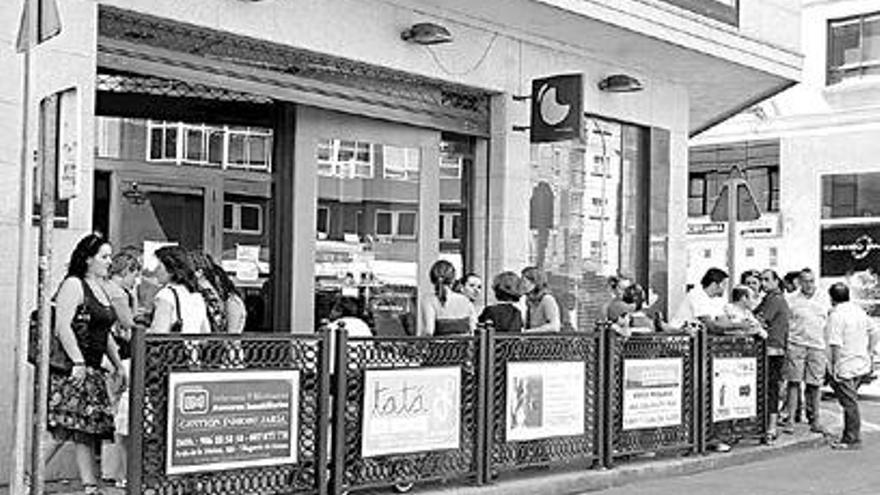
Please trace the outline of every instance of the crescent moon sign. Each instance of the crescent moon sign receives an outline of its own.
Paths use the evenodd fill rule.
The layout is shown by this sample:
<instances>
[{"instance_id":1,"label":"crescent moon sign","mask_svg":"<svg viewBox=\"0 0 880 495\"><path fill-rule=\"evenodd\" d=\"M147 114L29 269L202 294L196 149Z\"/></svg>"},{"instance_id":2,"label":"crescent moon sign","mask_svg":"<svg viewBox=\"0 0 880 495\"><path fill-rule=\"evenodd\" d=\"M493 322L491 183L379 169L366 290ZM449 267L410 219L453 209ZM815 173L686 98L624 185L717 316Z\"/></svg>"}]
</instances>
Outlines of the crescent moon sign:
<instances>
[{"instance_id":1,"label":"crescent moon sign","mask_svg":"<svg viewBox=\"0 0 880 495\"><path fill-rule=\"evenodd\" d=\"M563 105L558 102L557 97L557 88L546 84L541 87L538 94L541 119L550 126L554 126L564 121L567 117L571 108L570 104Z\"/></svg>"}]
</instances>

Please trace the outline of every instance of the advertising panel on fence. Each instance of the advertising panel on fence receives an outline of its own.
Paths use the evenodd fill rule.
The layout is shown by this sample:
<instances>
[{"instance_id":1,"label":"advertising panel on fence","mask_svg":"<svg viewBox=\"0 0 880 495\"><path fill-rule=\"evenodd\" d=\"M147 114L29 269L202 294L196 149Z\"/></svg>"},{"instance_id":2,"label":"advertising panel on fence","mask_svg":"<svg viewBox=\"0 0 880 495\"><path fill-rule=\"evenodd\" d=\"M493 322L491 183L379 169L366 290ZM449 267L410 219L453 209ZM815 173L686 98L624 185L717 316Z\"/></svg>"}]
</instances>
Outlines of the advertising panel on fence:
<instances>
[{"instance_id":1,"label":"advertising panel on fence","mask_svg":"<svg viewBox=\"0 0 880 495\"><path fill-rule=\"evenodd\" d=\"M262 371L230 371L193 373L189 372L172 372L169 377L169 389L166 470L167 475L187 473L297 463L299 372L294 370Z\"/></svg>"},{"instance_id":2,"label":"advertising panel on fence","mask_svg":"<svg viewBox=\"0 0 880 495\"><path fill-rule=\"evenodd\" d=\"M757 358L712 358L712 417L715 422L734 419L750 418L757 415Z\"/></svg>"},{"instance_id":3,"label":"advertising panel on fence","mask_svg":"<svg viewBox=\"0 0 880 495\"><path fill-rule=\"evenodd\" d=\"M624 359L623 404L623 430L676 426L682 424L682 385L683 366L682 358L660 358L656 359Z\"/></svg>"},{"instance_id":4,"label":"advertising panel on fence","mask_svg":"<svg viewBox=\"0 0 880 495\"><path fill-rule=\"evenodd\" d=\"M459 448L460 424L461 367L430 367L415 369L366 370L364 374L365 385L362 430L362 457Z\"/></svg>"},{"instance_id":5,"label":"advertising panel on fence","mask_svg":"<svg viewBox=\"0 0 880 495\"><path fill-rule=\"evenodd\" d=\"M515 362L507 364L506 442L523 441L549 437L582 435L584 431L584 412L585 364L581 362L568 362L547 361L543 362Z\"/></svg>"}]
</instances>

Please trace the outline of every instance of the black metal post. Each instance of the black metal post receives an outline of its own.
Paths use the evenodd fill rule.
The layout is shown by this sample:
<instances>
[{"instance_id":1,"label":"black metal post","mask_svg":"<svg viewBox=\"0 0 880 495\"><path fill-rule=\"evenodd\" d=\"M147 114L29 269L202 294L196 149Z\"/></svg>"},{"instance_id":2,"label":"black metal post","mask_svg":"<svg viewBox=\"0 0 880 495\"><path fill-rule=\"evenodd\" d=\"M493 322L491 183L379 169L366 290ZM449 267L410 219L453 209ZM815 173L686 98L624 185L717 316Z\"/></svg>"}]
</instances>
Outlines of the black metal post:
<instances>
[{"instance_id":1,"label":"black metal post","mask_svg":"<svg viewBox=\"0 0 880 495\"><path fill-rule=\"evenodd\" d=\"M703 455L706 451L706 437L707 425L712 413L706 409L707 399L710 408L712 403L711 390L707 390L707 368L710 361L707 342L709 338L705 330L697 332L692 344L692 357L694 361L695 376L694 381L695 388L694 393L694 406L693 410L694 418L694 451Z\"/></svg>"},{"instance_id":2,"label":"black metal post","mask_svg":"<svg viewBox=\"0 0 880 495\"><path fill-rule=\"evenodd\" d=\"M492 453L494 446L494 417L496 404L494 404L494 393L495 339L495 329L491 321L485 325L481 341L481 360L482 376L480 397L483 404L478 409L479 413L478 422L478 431L482 430L481 437L482 443L479 455L481 459L479 466L483 469L479 476L480 484L491 483L493 475L492 470Z\"/></svg>"},{"instance_id":3,"label":"black metal post","mask_svg":"<svg viewBox=\"0 0 880 495\"><path fill-rule=\"evenodd\" d=\"M131 495L140 494L143 483L143 431L145 392L146 349L147 341L145 333L142 329L134 329L131 336L131 359L129 393L129 433L127 457L128 461L127 484L127 493Z\"/></svg>"},{"instance_id":4,"label":"black metal post","mask_svg":"<svg viewBox=\"0 0 880 495\"><path fill-rule=\"evenodd\" d=\"M332 357L330 353L331 330L325 326L321 329L318 373L319 373L318 409L317 414L318 418L317 439L317 490L319 495L326 495L328 491L329 476L328 467L330 451L329 444L332 438L329 430L330 402L330 364Z\"/></svg>"},{"instance_id":5,"label":"black metal post","mask_svg":"<svg viewBox=\"0 0 880 495\"><path fill-rule=\"evenodd\" d=\"M604 430L603 455L602 465L609 469L613 467L614 460L613 456L614 436L614 422L613 407L616 400L621 400L617 397L616 382L616 376L615 361L620 356L617 356L616 333L610 325L606 325L604 331L605 346L604 361L605 370L604 399L601 420Z\"/></svg>"},{"instance_id":6,"label":"black metal post","mask_svg":"<svg viewBox=\"0 0 880 495\"><path fill-rule=\"evenodd\" d=\"M595 334L594 339L596 343L595 352L595 378L592 384L595 398L593 418L594 430L594 452L595 456L594 467L605 467L605 457L606 445L605 445L607 389L606 385L608 376L606 367L607 353L607 344L605 333L610 329L605 325L597 323L594 329Z\"/></svg>"},{"instance_id":7,"label":"black metal post","mask_svg":"<svg viewBox=\"0 0 880 495\"><path fill-rule=\"evenodd\" d=\"M347 340L347 332L342 328L337 328L336 333L334 357L335 363L333 395L333 407L332 428L330 432L332 439L332 453L330 487L330 494L337 495L345 492L343 484L346 458L345 433L346 429L345 412L347 397L347 382L346 378L348 365Z\"/></svg>"}]
</instances>

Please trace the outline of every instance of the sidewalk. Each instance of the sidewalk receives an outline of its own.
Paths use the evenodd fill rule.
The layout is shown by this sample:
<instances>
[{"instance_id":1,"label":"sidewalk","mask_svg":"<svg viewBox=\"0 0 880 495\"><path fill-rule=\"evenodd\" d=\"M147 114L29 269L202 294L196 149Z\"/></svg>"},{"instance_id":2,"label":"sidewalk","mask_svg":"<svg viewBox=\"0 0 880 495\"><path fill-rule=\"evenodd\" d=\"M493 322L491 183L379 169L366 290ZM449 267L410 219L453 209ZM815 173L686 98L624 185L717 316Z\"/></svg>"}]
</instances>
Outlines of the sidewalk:
<instances>
[{"instance_id":1,"label":"sidewalk","mask_svg":"<svg viewBox=\"0 0 880 495\"><path fill-rule=\"evenodd\" d=\"M635 482L694 473L775 458L793 452L816 448L825 444L825 439L820 435L810 433L805 425L797 425L794 434L784 434L771 446L760 445L752 441L745 441L727 453L714 453L685 457L650 459L623 462L608 470L571 470L555 472L532 469L521 475L505 475L491 485L477 486L462 484L437 484L414 488L412 493L423 495L529 495L536 493L547 495L578 493L605 489ZM83 493L78 481L65 482L54 482L47 485L47 494L79 495ZM108 487L103 489L105 495L125 495L124 490ZM391 489L370 491L364 493L394 493ZM0 487L0 495L10 495L7 487Z\"/></svg>"}]
</instances>

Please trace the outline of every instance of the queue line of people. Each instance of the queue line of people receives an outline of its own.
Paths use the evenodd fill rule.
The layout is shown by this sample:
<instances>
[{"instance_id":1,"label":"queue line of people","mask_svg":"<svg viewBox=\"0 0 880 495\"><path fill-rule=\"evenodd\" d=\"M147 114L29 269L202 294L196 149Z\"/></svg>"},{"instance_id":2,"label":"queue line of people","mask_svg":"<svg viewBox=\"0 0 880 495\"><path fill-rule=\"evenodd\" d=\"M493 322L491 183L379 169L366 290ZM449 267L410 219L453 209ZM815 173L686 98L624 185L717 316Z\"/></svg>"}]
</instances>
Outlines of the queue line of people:
<instances>
[{"instance_id":1,"label":"queue line of people","mask_svg":"<svg viewBox=\"0 0 880 495\"><path fill-rule=\"evenodd\" d=\"M777 438L779 431L791 433L798 414L803 383L806 418L811 432L830 435L820 419L820 387L826 382L831 385L844 412L844 426L839 439L831 443L832 448L842 450L859 448L861 441L857 389L862 379L873 372L872 356L880 335L876 324L859 305L851 300L848 286L841 282L833 283L825 294L818 289L814 272L807 268L780 276L772 269L746 271L741 275L740 284L731 289L731 302L725 305L723 295L728 276L722 269L710 268L702 278L700 286L689 291L672 324L673 328L690 322L699 322L710 332L745 332L766 339L768 393L766 405L769 423L766 441L771 442Z\"/></svg>"},{"instance_id":2,"label":"queue line of people","mask_svg":"<svg viewBox=\"0 0 880 495\"><path fill-rule=\"evenodd\" d=\"M46 463L50 462L65 442L72 440L77 468L86 494L100 493L99 472L96 463L97 453L103 441L115 441L109 459L101 459L116 464L112 477L119 486L124 486L126 477L125 452L128 441L128 399L127 388L131 351L132 332L201 334L210 332L241 333L246 316L243 300L226 272L205 253L190 251L178 246L164 246L155 252L156 268L150 275L158 286L149 311L144 310L137 297L142 271L142 254L138 249L127 247L114 254L110 243L99 234L90 234L79 241L70 256L66 274L53 298L55 315L53 333L70 362L70 367L50 366L48 397L48 428L50 439L46 446Z\"/></svg>"}]
</instances>

